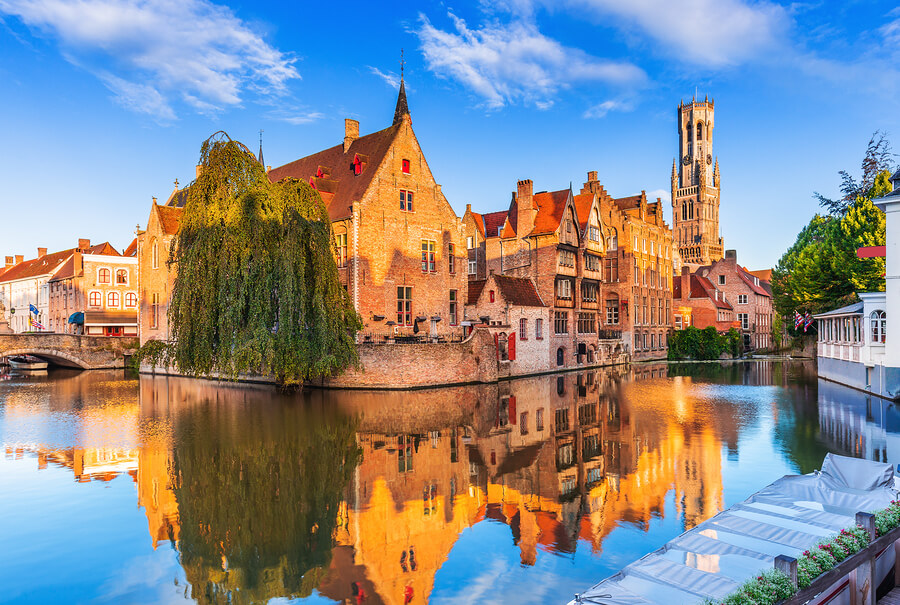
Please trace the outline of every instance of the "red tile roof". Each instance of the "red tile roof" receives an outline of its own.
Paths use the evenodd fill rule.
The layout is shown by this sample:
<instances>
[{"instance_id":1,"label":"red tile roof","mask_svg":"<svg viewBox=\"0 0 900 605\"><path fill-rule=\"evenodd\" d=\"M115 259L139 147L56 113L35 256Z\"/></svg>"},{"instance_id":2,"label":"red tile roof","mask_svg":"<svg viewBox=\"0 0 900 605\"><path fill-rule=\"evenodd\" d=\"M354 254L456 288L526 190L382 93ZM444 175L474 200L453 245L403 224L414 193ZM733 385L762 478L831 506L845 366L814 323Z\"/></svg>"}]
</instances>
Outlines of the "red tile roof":
<instances>
[{"instance_id":1,"label":"red tile roof","mask_svg":"<svg viewBox=\"0 0 900 605\"><path fill-rule=\"evenodd\" d=\"M763 282L756 283L757 278L749 273L744 267L737 266L737 272L740 278L758 295L770 297L771 293L763 286Z\"/></svg>"},{"instance_id":2,"label":"red tile roof","mask_svg":"<svg viewBox=\"0 0 900 605\"><path fill-rule=\"evenodd\" d=\"M25 261L11 268L0 276L0 281L11 281L57 273L71 257L76 249L74 248L45 255L42 257ZM84 254L98 254L119 256L118 251L107 242L90 247L86 250Z\"/></svg>"},{"instance_id":3,"label":"red tile roof","mask_svg":"<svg viewBox=\"0 0 900 605\"><path fill-rule=\"evenodd\" d=\"M137 238L134 238L127 248L125 250L122 256L128 257L132 257L136 256L137 252Z\"/></svg>"},{"instance_id":4,"label":"red tile roof","mask_svg":"<svg viewBox=\"0 0 900 605\"><path fill-rule=\"evenodd\" d=\"M613 200L617 207L622 210L638 207L639 206L643 196L639 194L639 195L628 196L621 198L614 198Z\"/></svg>"},{"instance_id":5,"label":"red tile roof","mask_svg":"<svg viewBox=\"0 0 900 605\"><path fill-rule=\"evenodd\" d=\"M161 206L155 206L163 233L166 235L172 235L176 234L180 228L181 219L183 214L183 207Z\"/></svg>"},{"instance_id":6,"label":"red tile roof","mask_svg":"<svg viewBox=\"0 0 900 605\"><path fill-rule=\"evenodd\" d=\"M484 220L482 215L478 213L469 211L477 228L483 239L485 236Z\"/></svg>"},{"instance_id":7,"label":"red tile roof","mask_svg":"<svg viewBox=\"0 0 900 605\"><path fill-rule=\"evenodd\" d=\"M733 310L733 307L724 298L723 292L717 297L715 287L709 279L695 273L690 275L690 286L689 299L696 299L707 298L718 308ZM684 300L681 284L681 276L676 276L673 280L673 299L678 300Z\"/></svg>"},{"instance_id":8,"label":"red tile roof","mask_svg":"<svg viewBox=\"0 0 900 605\"><path fill-rule=\"evenodd\" d=\"M470 280L468 283L467 305L471 306L476 304L485 286L486 280Z\"/></svg>"},{"instance_id":9,"label":"red tile roof","mask_svg":"<svg viewBox=\"0 0 900 605\"><path fill-rule=\"evenodd\" d=\"M537 291L533 281L529 278L519 278L502 275L494 275L493 278L497 284L501 294L505 300L511 304L518 306L545 307Z\"/></svg>"},{"instance_id":10,"label":"red tile roof","mask_svg":"<svg viewBox=\"0 0 900 605\"><path fill-rule=\"evenodd\" d=\"M586 193L573 196L573 200L575 207L577 216L582 235L585 231L588 223L590 213L594 198L594 193Z\"/></svg>"},{"instance_id":11,"label":"red tile roof","mask_svg":"<svg viewBox=\"0 0 900 605\"><path fill-rule=\"evenodd\" d=\"M499 232L499 228L504 226L509 212L507 211L499 211L480 215L484 223L483 226L485 237L493 237L497 236Z\"/></svg>"},{"instance_id":12,"label":"red tile roof","mask_svg":"<svg viewBox=\"0 0 900 605\"><path fill-rule=\"evenodd\" d=\"M563 217L566 204L570 193L569 189L550 192L541 192L534 194L533 201L538 210L535 220L535 225L530 235L537 235L553 233L558 229Z\"/></svg>"},{"instance_id":13,"label":"red tile roof","mask_svg":"<svg viewBox=\"0 0 900 605\"><path fill-rule=\"evenodd\" d=\"M377 170L391 146L402 125L402 122L380 131L356 139L345 153L341 144L271 170L268 174L270 181L277 182L289 177L309 183L321 166L330 169L330 179L334 184L329 183L326 188L320 189L320 193L328 209L330 218L334 221L351 217L351 204L359 201L368 189ZM353 162L357 154L368 157L368 162L364 166L361 174L357 176L354 171Z\"/></svg>"},{"instance_id":14,"label":"red tile roof","mask_svg":"<svg viewBox=\"0 0 900 605\"><path fill-rule=\"evenodd\" d=\"M49 281L54 282L69 278L76 277L74 255L73 253L56 271L53 276ZM120 256L117 251L107 242L90 247L82 253L88 255L93 254L97 255Z\"/></svg>"}]
</instances>

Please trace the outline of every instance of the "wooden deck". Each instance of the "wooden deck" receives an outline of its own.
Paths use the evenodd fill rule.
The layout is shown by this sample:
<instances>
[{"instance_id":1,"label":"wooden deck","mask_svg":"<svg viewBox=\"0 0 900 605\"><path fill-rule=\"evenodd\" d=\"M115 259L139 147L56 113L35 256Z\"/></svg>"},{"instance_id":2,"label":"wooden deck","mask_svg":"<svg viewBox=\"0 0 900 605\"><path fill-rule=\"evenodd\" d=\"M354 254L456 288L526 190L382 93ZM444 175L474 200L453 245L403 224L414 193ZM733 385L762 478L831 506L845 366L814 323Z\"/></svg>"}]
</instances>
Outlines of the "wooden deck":
<instances>
[{"instance_id":1,"label":"wooden deck","mask_svg":"<svg viewBox=\"0 0 900 605\"><path fill-rule=\"evenodd\" d=\"M890 592L880 599L878 601L878 605L900 605L900 587L894 587Z\"/></svg>"}]
</instances>

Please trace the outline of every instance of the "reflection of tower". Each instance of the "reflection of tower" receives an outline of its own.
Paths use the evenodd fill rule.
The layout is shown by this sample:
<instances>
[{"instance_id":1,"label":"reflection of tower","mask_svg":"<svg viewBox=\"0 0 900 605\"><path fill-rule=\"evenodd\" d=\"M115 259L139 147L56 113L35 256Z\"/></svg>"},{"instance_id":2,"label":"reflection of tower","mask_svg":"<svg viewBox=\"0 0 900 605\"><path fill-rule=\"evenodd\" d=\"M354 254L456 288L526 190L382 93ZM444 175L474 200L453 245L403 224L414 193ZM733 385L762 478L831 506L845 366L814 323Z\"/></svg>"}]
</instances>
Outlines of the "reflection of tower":
<instances>
[{"instance_id":1,"label":"reflection of tower","mask_svg":"<svg viewBox=\"0 0 900 605\"><path fill-rule=\"evenodd\" d=\"M163 438L154 438L143 445L140 451L137 475L138 505L145 509L148 522L148 527L154 550L161 541L169 540L177 547L179 530L178 504L175 495L171 472L172 466L171 451Z\"/></svg>"},{"instance_id":2,"label":"reflection of tower","mask_svg":"<svg viewBox=\"0 0 900 605\"><path fill-rule=\"evenodd\" d=\"M702 265L721 259L723 255L723 241L719 234L719 217L720 183L718 162L713 155L714 101L707 98L702 101L693 99L689 104L680 103L678 109L679 156L673 164L671 177L674 239L682 260L685 264Z\"/></svg>"}]
</instances>

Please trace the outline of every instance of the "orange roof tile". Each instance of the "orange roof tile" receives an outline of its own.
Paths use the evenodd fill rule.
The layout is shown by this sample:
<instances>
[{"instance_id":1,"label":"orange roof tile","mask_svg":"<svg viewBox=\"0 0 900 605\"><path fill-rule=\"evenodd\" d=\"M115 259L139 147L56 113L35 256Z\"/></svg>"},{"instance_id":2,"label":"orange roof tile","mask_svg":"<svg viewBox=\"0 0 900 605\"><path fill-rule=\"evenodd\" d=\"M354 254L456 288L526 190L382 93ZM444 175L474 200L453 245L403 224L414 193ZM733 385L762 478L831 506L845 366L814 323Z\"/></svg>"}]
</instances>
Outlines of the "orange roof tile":
<instances>
[{"instance_id":1,"label":"orange roof tile","mask_svg":"<svg viewBox=\"0 0 900 605\"><path fill-rule=\"evenodd\" d=\"M6 271L0 278L3 282L13 281L27 278L36 277L54 273L74 252L75 248L44 255L43 257L24 261Z\"/></svg>"},{"instance_id":2,"label":"orange roof tile","mask_svg":"<svg viewBox=\"0 0 900 605\"><path fill-rule=\"evenodd\" d=\"M327 192L334 195L329 199L322 195L332 221L350 218L352 204L359 201L368 189L376 171L390 148L402 125L402 121L380 131L356 139L345 153L343 143L271 170L268 175L271 182L277 182L287 178L293 178L307 182L316 175L321 166L330 169L330 180L335 182L333 186L329 184ZM357 155L369 157L360 175L356 175L354 169L354 160Z\"/></svg>"},{"instance_id":3,"label":"orange roof tile","mask_svg":"<svg viewBox=\"0 0 900 605\"><path fill-rule=\"evenodd\" d=\"M573 200L581 232L584 233L587 227L590 212L593 202L594 197L593 193L586 193L573 196Z\"/></svg>"},{"instance_id":4,"label":"orange roof tile","mask_svg":"<svg viewBox=\"0 0 900 605\"><path fill-rule=\"evenodd\" d=\"M494 275L493 278L497 284L501 294L505 300L514 305L521 306L543 307L545 306L537 291L533 281L529 278L520 278L501 275Z\"/></svg>"},{"instance_id":5,"label":"orange roof tile","mask_svg":"<svg viewBox=\"0 0 900 605\"><path fill-rule=\"evenodd\" d=\"M137 252L137 238L134 238L127 248L124 250L123 256L127 257L131 257L136 256Z\"/></svg>"},{"instance_id":6,"label":"orange roof tile","mask_svg":"<svg viewBox=\"0 0 900 605\"><path fill-rule=\"evenodd\" d=\"M180 228L181 219L183 214L183 207L163 206L155 206L163 233L166 235L172 235L176 234Z\"/></svg>"},{"instance_id":7,"label":"orange roof tile","mask_svg":"<svg viewBox=\"0 0 900 605\"><path fill-rule=\"evenodd\" d=\"M499 229L504 226L509 213L506 211L499 211L480 215L484 223L483 230L486 237L494 237L501 233Z\"/></svg>"},{"instance_id":8,"label":"orange roof tile","mask_svg":"<svg viewBox=\"0 0 900 605\"><path fill-rule=\"evenodd\" d=\"M558 229L562 220L567 200L569 196L570 190L566 189L552 192L540 192L533 195L533 200L538 210L535 220L535 225L530 235L537 235L553 233Z\"/></svg>"}]
</instances>

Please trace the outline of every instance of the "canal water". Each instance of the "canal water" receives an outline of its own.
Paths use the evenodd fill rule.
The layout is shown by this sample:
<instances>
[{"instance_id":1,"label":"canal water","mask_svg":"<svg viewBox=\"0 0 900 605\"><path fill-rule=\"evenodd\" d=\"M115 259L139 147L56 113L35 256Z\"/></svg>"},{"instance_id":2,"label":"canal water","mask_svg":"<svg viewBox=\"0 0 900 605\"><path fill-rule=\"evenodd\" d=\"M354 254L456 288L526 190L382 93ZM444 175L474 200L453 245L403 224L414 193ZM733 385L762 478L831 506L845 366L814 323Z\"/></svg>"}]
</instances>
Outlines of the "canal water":
<instances>
[{"instance_id":1,"label":"canal water","mask_svg":"<svg viewBox=\"0 0 900 605\"><path fill-rule=\"evenodd\" d=\"M0 391L0 602L151 603L193 601L204 603L561 603L616 570L785 474L812 472L827 452L900 462L900 415L887 403L818 379L810 362L753 361L727 364L648 365L521 379L496 385L403 392L325 391L284 394L269 388L100 371L4 377Z\"/></svg>"}]
</instances>

